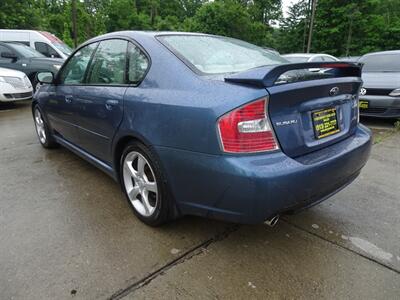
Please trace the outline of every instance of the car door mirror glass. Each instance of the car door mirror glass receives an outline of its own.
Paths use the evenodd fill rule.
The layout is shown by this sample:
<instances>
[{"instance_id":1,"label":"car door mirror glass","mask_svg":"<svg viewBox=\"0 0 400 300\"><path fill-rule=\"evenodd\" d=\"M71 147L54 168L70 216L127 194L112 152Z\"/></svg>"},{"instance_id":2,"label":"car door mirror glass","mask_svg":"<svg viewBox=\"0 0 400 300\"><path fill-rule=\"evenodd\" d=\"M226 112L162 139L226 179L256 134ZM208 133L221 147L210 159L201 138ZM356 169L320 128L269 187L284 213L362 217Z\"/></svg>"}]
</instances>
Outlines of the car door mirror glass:
<instances>
[{"instance_id":1,"label":"car door mirror glass","mask_svg":"<svg viewBox=\"0 0 400 300\"><path fill-rule=\"evenodd\" d=\"M37 78L40 83L45 84L49 84L53 83L54 79L54 77L53 73L49 72L41 72L37 74Z\"/></svg>"}]
</instances>

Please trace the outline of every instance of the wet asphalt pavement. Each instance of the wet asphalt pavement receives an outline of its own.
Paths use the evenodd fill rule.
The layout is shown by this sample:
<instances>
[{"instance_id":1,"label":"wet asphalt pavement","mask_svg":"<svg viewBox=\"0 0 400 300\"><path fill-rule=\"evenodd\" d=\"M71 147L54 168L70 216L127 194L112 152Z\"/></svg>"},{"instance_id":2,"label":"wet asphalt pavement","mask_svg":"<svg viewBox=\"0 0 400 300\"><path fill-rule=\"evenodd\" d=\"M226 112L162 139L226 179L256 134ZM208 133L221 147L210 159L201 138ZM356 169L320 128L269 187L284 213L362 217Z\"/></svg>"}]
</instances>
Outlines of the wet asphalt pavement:
<instances>
[{"instance_id":1,"label":"wet asphalt pavement","mask_svg":"<svg viewBox=\"0 0 400 300\"><path fill-rule=\"evenodd\" d=\"M392 133L391 123L364 120L375 129L377 137L369 163L355 182L332 198L313 208L294 216L284 216L276 227L238 225L192 217L187 217L160 228L149 228L134 217L118 185L109 177L65 149L44 150L37 141L28 103L15 105L0 106L0 299L185 299L189 298L212 299L276 298L327 299L400 299L400 133Z\"/></svg>"}]
</instances>

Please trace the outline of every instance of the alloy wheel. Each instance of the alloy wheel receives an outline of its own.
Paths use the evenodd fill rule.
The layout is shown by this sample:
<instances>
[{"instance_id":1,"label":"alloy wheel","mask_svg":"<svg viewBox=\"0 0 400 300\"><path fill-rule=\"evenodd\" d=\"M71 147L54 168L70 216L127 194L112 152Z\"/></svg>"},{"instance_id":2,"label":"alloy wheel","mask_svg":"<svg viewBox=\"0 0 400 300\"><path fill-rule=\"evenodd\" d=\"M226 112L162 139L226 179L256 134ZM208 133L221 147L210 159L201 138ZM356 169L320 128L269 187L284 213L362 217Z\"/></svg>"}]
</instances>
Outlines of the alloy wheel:
<instances>
[{"instance_id":1,"label":"alloy wheel","mask_svg":"<svg viewBox=\"0 0 400 300\"><path fill-rule=\"evenodd\" d=\"M135 151L131 151L125 157L123 165L123 177L125 189L129 199L136 211L141 215L145 217L151 216L156 210L158 199L158 189L155 175L151 166L147 159L141 154Z\"/></svg>"},{"instance_id":2,"label":"alloy wheel","mask_svg":"<svg viewBox=\"0 0 400 300\"><path fill-rule=\"evenodd\" d=\"M47 139L46 135L45 124L42 117L41 112L36 107L34 115L36 131L40 141L43 144L45 144Z\"/></svg>"}]
</instances>

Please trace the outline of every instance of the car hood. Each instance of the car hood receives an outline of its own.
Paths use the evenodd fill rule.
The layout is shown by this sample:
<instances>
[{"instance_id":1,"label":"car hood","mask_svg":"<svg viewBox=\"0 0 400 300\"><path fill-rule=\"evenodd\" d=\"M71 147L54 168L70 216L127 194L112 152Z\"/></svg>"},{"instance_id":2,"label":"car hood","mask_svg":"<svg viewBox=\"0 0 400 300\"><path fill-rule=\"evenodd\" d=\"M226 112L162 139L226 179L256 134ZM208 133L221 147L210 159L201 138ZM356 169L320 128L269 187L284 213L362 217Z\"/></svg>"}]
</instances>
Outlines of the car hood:
<instances>
[{"instance_id":1,"label":"car hood","mask_svg":"<svg viewBox=\"0 0 400 300\"><path fill-rule=\"evenodd\" d=\"M5 68L0 68L0 78L1 76L8 77L17 77L22 78L26 75L24 73L19 71Z\"/></svg>"},{"instance_id":2,"label":"car hood","mask_svg":"<svg viewBox=\"0 0 400 300\"><path fill-rule=\"evenodd\" d=\"M381 89L388 88L400 88L400 72L363 72L362 75L362 79L364 83L363 86L369 88L383 88Z\"/></svg>"}]
</instances>

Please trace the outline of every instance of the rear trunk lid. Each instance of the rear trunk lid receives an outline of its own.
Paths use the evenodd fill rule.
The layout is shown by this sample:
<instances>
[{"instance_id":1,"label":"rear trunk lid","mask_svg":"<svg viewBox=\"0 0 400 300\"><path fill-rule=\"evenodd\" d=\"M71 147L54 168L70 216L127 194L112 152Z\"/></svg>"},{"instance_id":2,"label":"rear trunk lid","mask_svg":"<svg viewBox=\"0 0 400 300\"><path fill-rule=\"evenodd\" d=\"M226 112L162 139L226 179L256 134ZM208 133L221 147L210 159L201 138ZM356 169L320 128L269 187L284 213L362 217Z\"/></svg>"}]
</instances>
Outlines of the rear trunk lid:
<instances>
[{"instance_id":1,"label":"rear trunk lid","mask_svg":"<svg viewBox=\"0 0 400 300\"><path fill-rule=\"evenodd\" d=\"M268 111L269 117L282 151L292 158L321 149L348 137L355 132L358 122L358 95L361 84L361 69L359 65L348 63L303 63L301 64L289 64L259 68L227 76L224 81L266 88L269 94ZM314 73L307 70L313 68L325 69L325 73Z\"/></svg>"}]
</instances>

